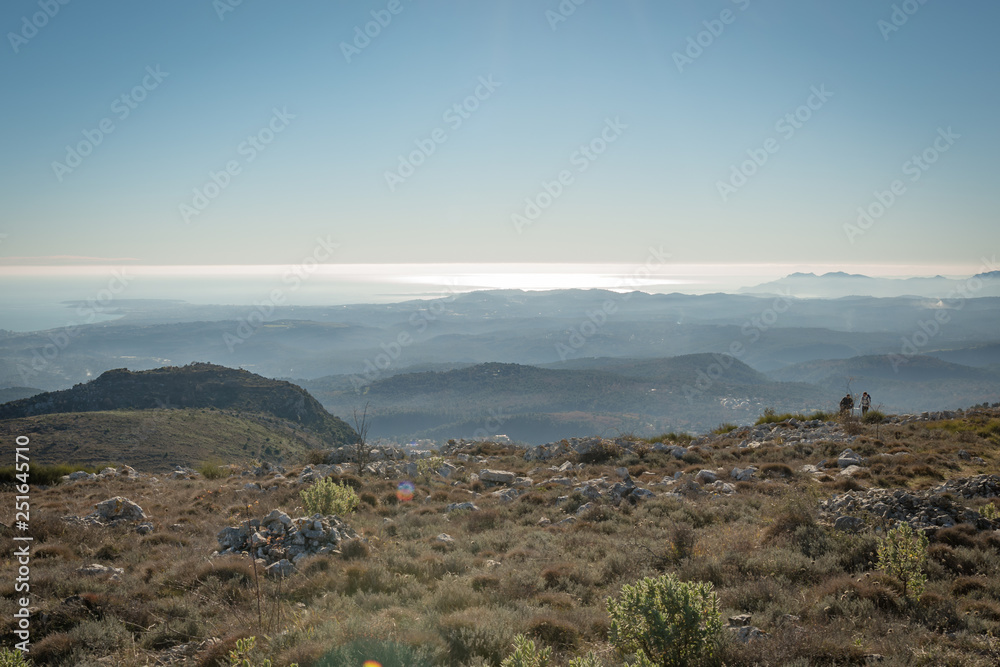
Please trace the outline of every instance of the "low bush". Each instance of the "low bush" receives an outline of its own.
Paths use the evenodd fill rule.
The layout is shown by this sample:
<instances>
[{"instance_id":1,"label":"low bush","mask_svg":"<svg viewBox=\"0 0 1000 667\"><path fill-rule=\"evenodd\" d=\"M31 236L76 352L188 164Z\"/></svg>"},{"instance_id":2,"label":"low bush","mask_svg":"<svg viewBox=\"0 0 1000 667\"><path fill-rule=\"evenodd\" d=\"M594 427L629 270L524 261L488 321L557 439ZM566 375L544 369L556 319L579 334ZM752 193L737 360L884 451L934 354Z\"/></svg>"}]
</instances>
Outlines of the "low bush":
<instances>
[{"instance_id":1,"label":"low bush","mask_svg":"<svg viewBox=\"0 0 1000 667\"><path fill-rule=\"evenodd\" d=\"M207 480L214 480L223 479L229 477L231 473L230 469L221 465L216 462L206 462L199 467L198 470Z\"/></svg>"},{"instance_id":2,"label":"low bush","mask_svg":"<svg viewBox=\"0 0 1000 667\"><path fill-rule=\"evenodd\" d=\"M586 451L579 454L578 459L580 463L589 464L599 464L614 460L621 456L624 451L622 447L612 442L602 441Z\"/></svg>"},{"instance_id":3,"label":"low bush","mask_svg":"<svg viewBox=\"0 0 1000 667\"><path fill-rule=\"evenodd\" d=\"M707 661L714 655L719 644L722 626L718 599L710 584L702 582L682 582L671 573L657 578L645 578L633 585L623 585L619 600L607 598L607 610L611 619L609 634L610 641L624 657L635 653L640 665L678 666L699 664Z\"/></svg>"},{"instance_id":4,"label":"low bush","mask_svg":"<svg viewBox=\"0 0 1000 667\"><path fill-rule=\"evenodd\" d=\"M502 661L501 667L548 667L550 660L551 648L537 649L533 641L528 640L524 635L516 635L514 642L514 652Z\"/></svg>"},{"instance_id":5,"label":"low bush","mask_svg":"<svg viewBox=\"0 0 1000 667\"><path fill-rule=\"evenodd\" d=\"M300 493L305 509L310 514L335 515L346 516L356 509L360 501L358 496L353 488L343 483L334 483L331 478L325 478L304 489Z\"/></svg>"}]
</instances>

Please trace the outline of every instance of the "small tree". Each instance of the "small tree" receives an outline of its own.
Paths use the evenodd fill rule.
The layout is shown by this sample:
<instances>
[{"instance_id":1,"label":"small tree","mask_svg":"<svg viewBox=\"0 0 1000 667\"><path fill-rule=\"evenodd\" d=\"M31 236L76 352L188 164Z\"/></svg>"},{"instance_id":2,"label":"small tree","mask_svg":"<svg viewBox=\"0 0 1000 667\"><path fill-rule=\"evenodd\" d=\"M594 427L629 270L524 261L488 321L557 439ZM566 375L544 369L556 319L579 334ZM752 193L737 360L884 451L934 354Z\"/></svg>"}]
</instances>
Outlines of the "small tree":
<instances>
[{"instance_id":1,"label":"small tree","mask_svg":"<svg viewBox=\"0 0 1000 667\"><path fill-rule=\"evenodd\" d=\"M639 665L680 666L695 665L713 656L722 628L718 597L708 582L682 582L671 573L657 578L645 578L633 585L623 585L619 601L607 598L607 607L611 621L609 636L611 642L622 655L635 654Z\"/></svg>"},{"instance_id":2,"label":"small tree","mask_svg":"<svg viewBox=\"0 0 1000 667\"><path fill-rule=\"evenodd\" d=\"M368 441L368 433L370 426L370 419L368 416L370 403L366 403L360 414L357 408L354 408L352 414L355 430L358 435L358 439L352 447L352 459L355 464L359 475L364 475L366 466L371 462L373 448Z\"/></svg>"},{"instance_id":3,"label":"small tree","mask_svg":"<svg viewBox=\"0 0 1000 667\"><path fill-rule=\"evenodd\" d=\"M316 482L300 492L306 511L312 514L330 515L334 514L344 516L355 510L360 502L359 498L353 488L345 484L334 483L332 479L328 477Z\"/></svg>"},{"instance_id":4,"label":"small tree","mask_svg":"<svg viewBox=\"0 0 1000 667\"><path fill-rule=\"evenodd\" d=\"M881 538L877 549L878 557L877 567L902 583L904 598L912 596L914 600L919 600L928 577L922 571L927 559L928 538L921 532L916 532L906 523L902 523Z\"/></svg>"}]
</instances>

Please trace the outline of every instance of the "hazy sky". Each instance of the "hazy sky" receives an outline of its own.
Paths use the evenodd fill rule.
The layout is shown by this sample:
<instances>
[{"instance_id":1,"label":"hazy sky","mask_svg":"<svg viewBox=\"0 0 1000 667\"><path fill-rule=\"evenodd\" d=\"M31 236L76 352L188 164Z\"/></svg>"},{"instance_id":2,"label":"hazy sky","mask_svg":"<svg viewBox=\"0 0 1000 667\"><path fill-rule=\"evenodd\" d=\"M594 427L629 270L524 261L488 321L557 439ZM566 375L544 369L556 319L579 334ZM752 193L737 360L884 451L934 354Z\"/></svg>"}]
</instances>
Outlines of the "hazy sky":
<instances>
[{"instance_id":1,"label":"hazy sky","mask_svg":"<svg viewBox=\"0 0 1000 667\"><path fill-rule=\"evenodd\" d=\"M315 253L318 237L338 245L331 262L644 262L652 245L669 252L675 263L785 263L859 268L874 263L978 268L982 256L997 253L1000 76L1000 5L993 0L681 1L597 0L403 0L347 1L179 0L173 2L6 0L0 10L3 141L0 168L0 263L44 265L104 261L109 264L286 264ZM859 206L874 213L858 225Z\"/></svg>"}]
</instances>

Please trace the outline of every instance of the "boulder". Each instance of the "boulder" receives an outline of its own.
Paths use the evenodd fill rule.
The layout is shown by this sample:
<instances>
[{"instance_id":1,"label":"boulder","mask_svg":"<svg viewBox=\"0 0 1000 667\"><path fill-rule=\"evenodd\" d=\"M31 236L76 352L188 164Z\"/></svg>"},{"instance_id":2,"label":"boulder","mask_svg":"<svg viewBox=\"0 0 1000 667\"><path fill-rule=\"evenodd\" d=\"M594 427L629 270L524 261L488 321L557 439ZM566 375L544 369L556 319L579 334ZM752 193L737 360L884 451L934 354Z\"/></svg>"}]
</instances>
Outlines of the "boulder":
<instances>
[{"instance_id":1,"label":"boulder","mask_svg":"<svg viewBox=\"0 0 1000 667\"><path fill-rule=\"evenodd\" d=\"M95 504L96 518L103 522L107 523L119 521L140 521L147 518L147 516L139 505L124 497L118 496Z\"/></svg>"},{"instance_id":2,"label":"boulder","mask_svg":"<svg viewBox=\"0 0 1000 667\"><path fill-rule=\"evenodd\" d=\"M728 483L717 480L706 487L714 493L728 495L735 493L735 487Z\"/></svg>"},{"instance_id":3,"label":"boulder","mask_svg":"<svg viewBox=\"0 0 1000 667\"><path fill-rule=\"evenodd\" d=\"M717 476L714 472L709 470L703 469L698 472L695 477L696 481L704 485L713 483L717 480Z\"/></svg>"},{"instance_id":4,"label":"boulder","mask_svg":"<svg viewBox=\"0 0 1000 667\"><path fill-rule=\"evenodd\" d=\"M863 461L862 457L849 448L846 448L838 457L837 464L839 468L846 468L852 465L860 465Z\"/></svg>"},{"instance_id":5,"label":"boulder","mask_svg":"<svg viewBox=\"0 0 1000 667\"><path fill-rule=\"evenodd\" d=\"M639 500L654 498L656 495L654 492L644 488L635 488L629 497Z\"/></svg>"},{"instance_id":6,"label":"boulder","mask_svg":"<svg viewBox=\"0 0 1000 667\"><path fill-rule=\"evenodd\" d=\"M485 483L497 485L509 485L513 483L517 477L513 472L498 470L484 469L479 472L479 480Z\"/></svg>"},{"instance_id":7,"label":"boulder","mask_svg":"<svg viewBox=\"0 0 1000 667\"><path fill-rule=\"evenodd\" d=\"M289 515L279 510L275 509L262 520L261 523L265 527L275 523L279 523L286 527L291 525L292 521Z\"/></svg>"},{"instance_id":8,"label":"boulder","mask_svg":"<svg viewBox=\"0 0 1000 667\"><path fill-rule=\"evenodd\" d=\"M506 488L495 491L491 495L504 503L512 501L521 495L524 489L510 488Z\"/></svg>"},{"instance_id":9,"label":"boulder","mask_svg":"<svg viewBox=\"0 0 1000 667\"><path fill-rule=\"evenodd\" d=\"M757 470L755 467L751 466L744 469L738 467L734 467L730 474L730 477L737 481L751 481Z\"/></svg>"},{"instance_id":10,"label":"boulder","mask_svg":"<svg viewBox=\"0 0 1000 667\"><path fill-rule=\"evenodd\" d=\"M95 563L89 565L83 566L76 569L77 573L87 576L106 576L113 580L118 580L124 572L123 568L117 568Z\"/></svg>"},{"instance_id":11,"label":"boulder","mask_svg":"<svg viewBox=\"0 0 1000 667\"><path fill-rule=\"evenodd\" d=\"M834 526L834 529L840 531L852 533L856 533L863 528L865 524L863 519L851 516L841 516L836 519Z\"/></svg>"}]
</instances>

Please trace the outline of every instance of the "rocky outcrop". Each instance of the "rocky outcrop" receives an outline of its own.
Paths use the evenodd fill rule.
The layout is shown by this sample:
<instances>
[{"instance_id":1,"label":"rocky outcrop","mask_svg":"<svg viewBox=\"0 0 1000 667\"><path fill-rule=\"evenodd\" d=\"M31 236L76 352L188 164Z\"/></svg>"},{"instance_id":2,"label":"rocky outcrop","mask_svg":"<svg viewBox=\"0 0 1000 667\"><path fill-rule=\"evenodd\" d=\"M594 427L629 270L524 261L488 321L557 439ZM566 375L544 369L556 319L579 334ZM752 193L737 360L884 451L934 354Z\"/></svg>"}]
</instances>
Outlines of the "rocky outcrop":
<instances>
[{"instance_id":1,"label":"rocky outcrop","mask_svg":"<svg viewBox=\"0 0 1000 667\"><path fill-rule=\"evenodd\" d=\"M517 477L513 472L498 470L483 469L478 473L480 481L488 485L512 485Z\"/></svg>"},{"instance_id":2,"label":"rocky outcrop","mask_svg":"<svg viewBox=\"0 0 1000 667\"><path fill-rule=\"evenodd\" d=\"M340 548L345 541L359 539L355 531L338 517L315 514L310 517L293 518L279 510L275 510L261 520L255 519L241 525L225 527L216 535L219 546L218 554L245 553L264 560L269 565L286 559L293 565L306 556L314 554L331 554L340 553ZM283 566L278 571L283 572L288 569Z\"/></svg>"},{"instance_id":3,"label":"rocky outcrop","mask_svg":"<svg viewBox=\"0 0 1000 667\"><path fill-rule=\"evenodd\" d=\"M95 512L84 517L74 516L63 516L63 520L71 523L107 526L130 522L139 522L148 518L142 508L137 504L125 497L117 496L95 504Z\"/></svg>"},{"instance_id":4,"label":"rocky outcrop","mask_svg":"<svg viewBox=\"0 0 1000 667\"><path fill-rule=\"evenodd\" d=\"M61 481L65 482L84 481L91 481L117 479L131 481L139 480L140 476L134 469L127 465L124 465L119 468L110 467L106 467L96 474L83 471L77 471L61 477Z\"/></svg>"},{"instance_id":5,"label":"rocky outcrop","mask_svg":"<svg viewBox=\"0 0 1000 667\"><path fill-rule=\"evenodd\" d=\"M863 520L867 517L907 523L916 529L932 530L964 523L973 525L979 529L994 529L999 522L990 521L974 510L963 506L952 499L953 491L941 491L942 488L979 488L986 483L955 480L963 484L946 485L928 491L910 492L900 489L892 490L875 488L864 491L850 491L820 503L821 513L834 522L837 529L859 529L857 522L842 521L846 516Z\"/></svg>"},{"instance_id":6,"label":"rocky outcrop","mask_svg":"<svg viewBox=\"0 0 1000 667\"><path fill-rule=\"evenodd\" d=\"M993 474L991 475L981 475L969 478L950 480L934 489L935 493L946 493L968 498L992 498L1000 496L1000 475Z\"/></svg>"},{"instance_id":7,"label":"rocky outcrop","mask_svg":"<svg viewBox=\"0 0 1000 667\"><path fill-rule=\"evenodd\" d=\"M79 574L86 576L101 577L106 577L116 582L124 572L124 568L118 568L95 563L77 568L75 571Z\"/></svg>"}]
</instances>

